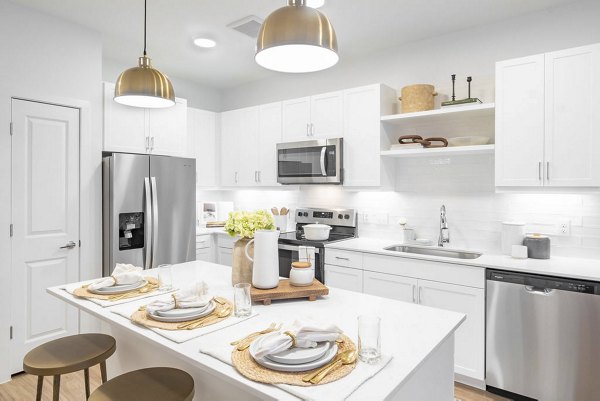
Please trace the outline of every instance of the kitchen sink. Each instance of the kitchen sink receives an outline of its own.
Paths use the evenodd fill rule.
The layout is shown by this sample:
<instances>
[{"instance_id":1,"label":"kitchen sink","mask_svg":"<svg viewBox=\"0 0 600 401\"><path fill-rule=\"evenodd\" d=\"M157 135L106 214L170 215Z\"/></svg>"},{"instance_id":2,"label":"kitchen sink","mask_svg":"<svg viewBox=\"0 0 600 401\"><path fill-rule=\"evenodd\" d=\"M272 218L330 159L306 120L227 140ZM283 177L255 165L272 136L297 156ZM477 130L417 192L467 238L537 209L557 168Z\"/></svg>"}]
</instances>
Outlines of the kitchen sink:
<instances>
[{"instance_id":1,"label":"kitchen sink","mask_svg":"<svg viewBox=\"0 0 600 401\"><path fill-rule=\"evenodd\" d=\"M407 245L392 245L394 246L385 247L384 250L399 252L433 256L446 257L458 259L474 259L479 258L482 254L477 252L473 252L440 248L438 247L422 247Z\"/></svg>"}]
</instances>

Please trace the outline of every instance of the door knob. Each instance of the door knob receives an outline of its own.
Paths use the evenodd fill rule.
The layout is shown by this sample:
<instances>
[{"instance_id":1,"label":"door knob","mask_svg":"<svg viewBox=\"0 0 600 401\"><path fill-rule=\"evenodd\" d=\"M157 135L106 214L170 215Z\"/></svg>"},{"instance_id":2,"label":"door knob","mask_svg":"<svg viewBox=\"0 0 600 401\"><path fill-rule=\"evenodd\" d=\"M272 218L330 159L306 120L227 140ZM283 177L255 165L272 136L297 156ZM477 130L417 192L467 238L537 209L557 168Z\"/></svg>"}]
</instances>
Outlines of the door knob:
<instances>
[{"instance_id":1,"label":"door knob","mask_svg":"<svg viewBox=\"0 0 600 401\"><path fill-rule=\"evenodd\" d=\"M74 241L70 241L65 245L58 248L61 249L71 249L75 247L76 247L76 243Z\"/></svg>"}]
</instances>

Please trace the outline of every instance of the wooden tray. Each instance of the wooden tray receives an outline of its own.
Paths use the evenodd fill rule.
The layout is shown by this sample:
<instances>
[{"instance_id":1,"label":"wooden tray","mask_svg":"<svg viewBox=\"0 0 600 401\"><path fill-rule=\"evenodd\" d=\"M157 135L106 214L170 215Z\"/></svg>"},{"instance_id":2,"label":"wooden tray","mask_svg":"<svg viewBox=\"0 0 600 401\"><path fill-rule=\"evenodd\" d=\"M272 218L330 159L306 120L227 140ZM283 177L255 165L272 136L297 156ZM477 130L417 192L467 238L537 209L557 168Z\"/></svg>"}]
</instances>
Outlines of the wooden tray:
<instances>
[{"instance_id":1,"label":"wooden tray","mask_svg":"<svg viewBox=\"0 0 600 401\"><path fill-rule=\"evenodd\" d=\"M315 278L310 286L300 287L291 286L288 279L279 280L279 284L277 288L263 290L252 287L251 290L251 295L252 301L259 301L264 303L264 305L270 305L272 300L287 299L308 298L309 301L315 301L318 296L329 294L329 289Z\"/></svg>"}]
</instances>

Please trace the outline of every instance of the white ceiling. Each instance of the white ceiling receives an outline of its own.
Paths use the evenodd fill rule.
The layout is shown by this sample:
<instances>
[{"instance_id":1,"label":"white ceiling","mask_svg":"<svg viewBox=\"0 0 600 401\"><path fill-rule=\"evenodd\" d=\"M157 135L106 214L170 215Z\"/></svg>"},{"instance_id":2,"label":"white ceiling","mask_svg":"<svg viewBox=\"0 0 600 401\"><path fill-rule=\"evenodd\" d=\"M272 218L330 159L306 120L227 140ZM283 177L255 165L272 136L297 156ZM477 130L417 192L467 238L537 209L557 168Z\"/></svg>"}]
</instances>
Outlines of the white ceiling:
<instances>
[{"instance_id":1,"label":"white ceiling","mask_svg":"<svg viewBox=\"0 0 600 401\"><path fill-rule=\"evenodd\" d=\"M275 74L256 65L254 61L254 40L226 26L232 22L253 14L263 19L273 10L285 4L285 0L148 0L148 52L155 66L165 73L216 88L228 88ZM347 63L358 57L366 57L369 53L405 43L496 21L576 1L572 0L368 0L326 0L326 5L321 9L330 19L337 33L340 51L340 63ZM143 0L12 0L16 2L66 19L102 32L104 57L134 66L142 51L143 15ZM192 39L198 36L213 37L219 43L214 49L199 49L192 44Z\"/></svg>"}]
</instances>

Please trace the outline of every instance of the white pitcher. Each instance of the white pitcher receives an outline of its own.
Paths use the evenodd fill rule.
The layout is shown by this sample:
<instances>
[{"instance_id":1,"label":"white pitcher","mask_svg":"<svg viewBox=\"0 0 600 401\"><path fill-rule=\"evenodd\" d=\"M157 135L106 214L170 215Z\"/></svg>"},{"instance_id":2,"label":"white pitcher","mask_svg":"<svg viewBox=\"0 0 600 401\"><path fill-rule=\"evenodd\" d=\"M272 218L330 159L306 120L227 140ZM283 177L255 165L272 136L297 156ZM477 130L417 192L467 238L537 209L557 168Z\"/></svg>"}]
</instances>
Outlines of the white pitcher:
<instances>
[{"instance_id":1,"label":"white pitcher","mask_svg":"<svg viewBox=\"0 0 600 401\"><path fill-rule=\"evenodd\" d=\"M252 285L257 288L262 289L268 289L277 287L279 283L279 270L278 247L278 240L280 232L273 230L259 230L255 232L254 239L248 242L245 248L245 254L247 258L253 262ZM248 249L251 243L254 243L254 259L249 256Z\"/></svg>"}]
</instances>

